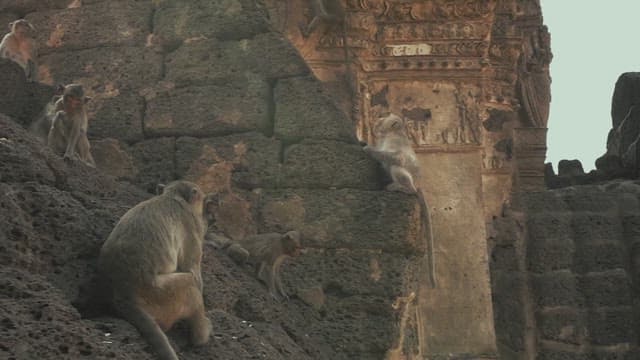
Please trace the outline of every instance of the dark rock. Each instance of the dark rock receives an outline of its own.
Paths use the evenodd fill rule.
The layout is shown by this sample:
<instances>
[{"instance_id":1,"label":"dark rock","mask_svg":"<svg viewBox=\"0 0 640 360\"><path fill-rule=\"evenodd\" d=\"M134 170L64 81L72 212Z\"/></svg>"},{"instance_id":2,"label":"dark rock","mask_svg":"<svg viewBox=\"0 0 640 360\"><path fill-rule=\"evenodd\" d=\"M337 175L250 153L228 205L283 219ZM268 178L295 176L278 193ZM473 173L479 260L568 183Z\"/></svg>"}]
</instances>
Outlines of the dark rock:
<instances>
[{"instance_id":1,"label":"dark rock","mask_svg":"<svg viewBox=\"0 0 640 360\"><path fill-rule=\"evenodd\" d=\"M542 275L536 275L532 276L531 280L535 304L540 308L563 306L577 306L582 304L583 300L577 289L577 283L576 276L565 270L559 271L549 272Z\"/></svg>"},{"instance_id":2,"label":"dark rock","mask_svg":"<svg viewBox=\"0 0 640 360\"><path fill-rule=\"evenodd\" d=\"M560 308L537 312L536 318L541 335L543 339L555 341L563 343L574 344L579 345L587 334L586 317L586 312L573 308Z\"/></svg>"},{"instance_id":3,"label":"dark rock","mask_svg":"<svg viewBox=\"0 0 640 360\"><path fill-rule=\"evenodd\" d=\"M618 269L605 272L591 273L584 275L579 278L579 288L584 296L587 305L591 308L625 306L631 306L631 280L627 273L622 269Z\"/></svg>"},{"instance_id":4,"label":"dark rock","mask_svg":"<svg viewBox=\"0 0 640 360\"><path fill-rule=\"evenodd\" d=\"M613 127L614 129L619 126L627 115L632 105L640 104L640 73L636 72L628 72L620 75L620 76L616 82L612 99L612 105L611 112Z\"/></svg>"},{"instance_id":5,"label":"dark rock","mask_svg":"<svg viewBox=\"0 0 640 360\"><path fill-rule=\"evenodd\" d=\"M558 165L558 175L567 177L583 175L584 171L581 162L578 160L561 160Z\"/></svg>"},{"instance_id":6,"label":"dark rock","mask_svg":"<svg viewBox=\"0 0 640 360\"><path fill-rule=\"evenodd\" d=\"M635 339L635 331L633 311L631 307L623 307L621 308L608 308L589 311L588 316L588 328L590 341L594 344L599 345L612 345L624 343L632 343Z\"/></svg>"}]
</instances>

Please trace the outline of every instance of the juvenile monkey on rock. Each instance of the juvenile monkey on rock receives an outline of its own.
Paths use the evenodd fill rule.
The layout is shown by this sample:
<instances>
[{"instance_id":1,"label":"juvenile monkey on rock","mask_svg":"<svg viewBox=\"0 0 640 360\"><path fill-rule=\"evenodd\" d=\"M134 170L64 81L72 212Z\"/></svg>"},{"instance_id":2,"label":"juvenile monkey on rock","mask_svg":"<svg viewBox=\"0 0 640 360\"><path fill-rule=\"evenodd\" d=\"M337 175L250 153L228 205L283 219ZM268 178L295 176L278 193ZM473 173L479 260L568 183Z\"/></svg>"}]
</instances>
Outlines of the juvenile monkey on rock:
<instances>
[{"instance_id":1,"label":"juvenile monkey on rock","mask_svg":"<svg viewBox=\"0 0 640 360\"><path fill-rule=\"evenodd\" d=\"M6 34L0 43L0 57L14 61L22 67L28 81L37 81L37 67L36 63L37 55L37 45L35 39L35 28L31 23L24 19L20 19L9 23L10 33Z\"/></svg>"},{"instance_id":2,"label":"juvenile monkey on rock","mask_svg":"<svg viewBox=\"0 0 640 360\"><path fill-rule=\"evenodd\" d=\"M390 114L385 117L381 117L374 126L373 131L375 142L374 146L368 145L364 147L364 151L380 162L385 170L392 179L392 183L385 188L390 191L398 191L418 196L421 209L422 227L422 234L427 248L427 253L430 270L430 280L432 287L436 286L433 239L430 216L427 205L421 190L416 185L420 175L420 170L416 154L409 139L403 119L394 114Z\"/></svg>"},{"instance_id":3,"label":"juvenile monkey on rock","mask_svg":"<svg viewBox=\"0 0 640 360\"><path fill-rule=\"evenodd\" d=\"M284 234L274 233L267 233L250 236L244 239L238 244L234 244L229 247L228 252L244 249L249 253L247 261L254 266L257 278L264 282L270 293L275 300L288 299L281 280L280 271L281 266L285 259L289 257L295 257L299 255L301 246L299 232L295 231L291 231Z\"/></svg>"},{"instance_id":4,"label":"juvenile monkey on rock","mask_svg":"<svg viewBox=\"0 0 640 360\"><path fill-rule=\"evenodd\" d=\"M192 344L197 345L205 344L209 339L212 329L211 321L206 317L202 293L203 283L201 271L202 248L206 227L203 218L203 205L204 194L196 184L185 181L176 181L167 185L161 194L138 204L123 215L101 248L98 264L100 275L108 284L112 293L111 305L121 316L136 327L162 360L178 360L177 356L163 331L168 331L176 321L186 319L190 324Z\"/></svg>"},{"instance_id":5,"label":"juvenile monkey on rock","mask_svg":"<svg viewBox=\"0 0 640 360\"><path fill-rule=\"evenodd\" d=\"M95 162L90 151L90 144L87 137L88 122L85 105L91 98L84 96L84 91L82 85L76 84L65 85L62 91L62 97L54 104L54 108L57 112L51 121L51 127L49 131L47 143L52 150L70 160L79 160L92 167L95 167Z\"/></svg>"}]
</instances>

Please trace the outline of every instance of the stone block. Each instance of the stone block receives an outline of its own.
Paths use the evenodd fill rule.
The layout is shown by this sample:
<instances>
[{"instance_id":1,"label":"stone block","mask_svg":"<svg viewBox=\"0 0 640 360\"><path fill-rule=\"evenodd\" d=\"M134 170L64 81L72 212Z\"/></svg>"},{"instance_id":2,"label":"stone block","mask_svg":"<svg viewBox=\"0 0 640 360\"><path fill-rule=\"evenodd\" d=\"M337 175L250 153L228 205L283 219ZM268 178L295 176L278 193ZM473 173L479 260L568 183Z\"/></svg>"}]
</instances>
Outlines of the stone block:
<instances>
[{"instance_id":1,"label":"stone block","mask_svg":"<svg viewBox=\"0 0 640 360\"><path fill-rule=\"evenodd\" d=\"M308 289L320 286L324 293L340 293L344 297L359 295L374 295L383 296L391 294L401 294L406 284L405 275L401 270L407 268L409 262L416 260L373 250L319 249L309 248L300 256L293 261L289 261L283 265L282 273L284 282L289 289L289 293L296 293L300 290ZM295 283L298 288L292 289Z\"/></svg>"},{"instance_id":2,"label":"stone block","mask_svg":"<svg viewBox=\"0 0 640 360\"><path fill-rule=\"evenodd\" d=\"M578 273L596 272L614 269L623 269L627 260L627 255L619 242L606 242L602 243L584 244L576 249L574 260L574 270Z\"/></svg>"},{"instance_id":3,"label":"stone block","mask_svg":"<svg viewBox=\"0 0 640 360\"><path fill-rule=\"evenodd\" d=\"M153 17L155 33L162 38L164 42L171 44L198 37L211 38L213 37L226 40L236 40L252 38L259 34L269 32L266 9L258 6L255 1L247 0L232 0L220 1L198 0L188 2L175 0L160 0L155 2L157 7Z\"/></svg>"},{"instance_id":4,"label":"stone block","mask_svg":"<svg viewBox=\"0 0 640 360\"><path fill-rule=\"evenodd\" d=\"M584 175L584 170L582 165L579 160L575 159L576 160L561 160L558 165L558 175L562 177L569 176L567 177L575 176Z\"/></svg>"},{"instance_id":5,"label":"stone block","mask_svg":"<svg viewBox=\"0 0 640 360\"><path fill-rule=\"evenodd\" d=\"M501 246L503 245L498 245L493 247L490 258L491 262L491 270L514 271L519 270L518 257L515 246L511 245Z\"/></svg>"},{"instance_id":6,"label":"stone block","mask_svg":"<svg viewBox=\"0 0 640 360\"><path fill-rule=\"evenodd\" d=\"M259 187L275 187L278 182L280 168L279 159L281 145L279 141L257 133L246 133L214 138L201 139L182 137L177 140L176 149L176 171L178 178L188 179L198 183L206 193L216 193L230 189L232 185L247 189L251 189Z\"/></svg>"},{"instance_id":7,"label":"stone block","mask_svg":"<svg viewBox=\"0 0 640 360\"><path fill-rule=\"evenodd\" d=\"M539 214L530 214L527 220L527 231L530 242L549 242L562 239L566 239L572 235L571 220L570 214L556 214L543 213Z\"/></svg>"},{"instance_id":8,"label":"stone block","mask_svg":"<svg viewBox=\"0 0 640 360\"><path fill-rule=\"evenodd\" d=\"M618 269L605 272L594 273L590 273L579 277L579 290L583 295L586 303L589 307L594 308L606 306L610 307L615 306L630 306L632 301L631 290L631 280L627 272L622 269Z\"/></svg>"},{"instance_id":9,"label":"stone block","mask_svg":"<svg viewBox=\"0 0 640 360\"><path fill-rule=\"evenodd\" d=\"M98 3L74 8L60 10L42 11L31 13L25 17L38 29L36 40L39 45L39 53L43 55L55 52L64 52L75 50L110 47L133 46L144 44L151 30L150 25L152 10L150 2L142 1L106 1Z\"/></svg>"},{"instance_id":10,"label":"stone block","mask_svg":"<svg viewBox=\"0 0 640 360\"><path fill-rule=\"evenodd\" d=\"M558 308L536 312L536 318L537 326L540 332L542 339L555 341L559 342L579 345L587 335L586 322L586 315L584 312L574 308Z\"/></svg>"},{"instance_id":11,"label":"stone block","mask_svg":"<svg viewBox=\"0 0 640 360\"><path fill-rule=\"evenodd\" d=\"M583 300L577 289L577 280L575 275L565 270L546 273L542 275L532 275L531 281L533 292L533 296L535 303L540 308L560 306L577 306L582 304Z\"/></svg>"},{"instance_id":12,"label":"stone block","mask_svg":"<svg viewBox=\"0 0 640 360\"><path fill-rule=\"evenodd\" d=\"M575 248L573 241L566 235L562 237L540 238L536 240L530 240L528 243L527 255L528 269L533 272L540 273L557 270L572 268Z\"/></svg>"},{"instance_id":13,"label":"stone block","mask_svg":"<svg viewBox=\"0 0 640 360\"><path fill-rule=\"evenodd\" d=\"M497 340L515 351L524 351L526 334L525 305L520 294L524 286L526 286L526 277L521 273L501 271L493 271L491 279L494 316L494 320Z\"/></svg>"},{"instance_id":14,"label":"stone block","mask_svg":"<svg viewBox=\"0 0 640 360\"><path fill-rule=\"evenodd\" d=\"M96 163L96 167L103 172L119 179L134 180L138 173L138 170L134 163L134 160L127 146L116 139L109 138L105 139L91 141L91 153Z\"/></svg>"},{"instance_id":15,"label":"stone block","mask_svg":"<svg viewBox=\"0 0 640 360\"><path fill-rule=\"evenodd\" d=\"M87 109L89 121L88 134L89 138L116 138L128 142L133 142L142 140L144 136L142 129L142 116L144 109L144 103L143 98L130 91L124 91L124 92L112 97L101 94L93 98L88 104Z\"/></svg>"},{"instance_id":16,"label":"stone block","mask_svg":"<svg viewBox=\"0 0 640 360\"><path fill-rule=\"evenodd\" d=\"M258 74L267 79L271 80L286 77L299 76L309 74L310 70L292 45L281 34L271 33L258 35L254 38L237 41L220 41L213 39L198 39L184 43L175 51L167 55L166 62L166 79L180 86L187 84L194 85L221 83L228 83L228 78L249 72Z\"/></svg>"},{"instance_id":17,"label":"stone block","mask_svg":"<svg viewBox=\"0 0 640 360\"><path fill-rule=\"evenodd\" d=\"M381 190L380 180L384 174L376 161L370 157L363 151L361 146L334 141L305 140L301 143L293 145L287 148L284 153L283 174L281 187L303 188L351 188L367 190Z\"/></svg>"},{"instance_id":18,"label":"stone block","mask_svg":"<svg viewBox=\"0 0 640 360\"><path fill-rule=\"evenodd\" d=\"M274 95L275 105L275 136L288 141L294 141L305 138L336 140L351 142L356 142L352 124L345 114L340 111L330 99L328 94L325 94L319 81L312 77L299 77L279 80L276 86Z\"/></svg>"},{"instance_id":19,"label":"stone block","mask_svg":"<svg viewBox=\"0 0 640 360\"><path fill-rule=\"evenodd\" d=\"M134 180L134 182L150 193L155 194L156 190L157 184L161 183L165 184L176 179L175 158L176 146L176 142L174 138L160 138L156 139L146 140L136 144L131 147L131 152L134 159L134 164L138 170L138 174Z\"/></svg>"},{"instance_id":20,"label":"stone block","mask_svg":"<svg viewBox=\"0 0 640 360\"><path fill-rule=\"evenodd\" d=\"M567 204L569 210L579 212L602 212L615 211L616 209L615 196L604 192L596 187L590 186L580 187L580 191L575 191L575 189L571 188L564 192L563 196Z\"/></svg>"},{"instance_id":21,"label":"stone block","mask_svg":"<svg viewBox=\"0 0 640 360\"><path fill-rule=\"evenodd\" d=\"M545 348L544 346L538 351L537 355L536 360L590 360L590 354L585 353L578 351L575 352L549 348Z\"/></svg>"},{"instance_id":22,"label":"stone block","mask_svg":"<svg viewBox=\"0 0 640 360\"><path fill-rule=\"evenodd\" d=\"M634 314L631 307L624 307L615 309L608 308L588 312L588 325L589 337L592 344L597 345L610 345L630 343L634 343L636 340L634 320Z\"/></svg>"},{"instance_id":23,"label":"stone block","mask_svg":"<svg viewBox=\"0 0 640 360\"><path fill-rule=\"evenodd\" d=\"M301 232L303 240L307 247L330 248L365 249L381 250L393 253L405 253L418 254L424 252L426 244L419 238L420 208L417 197L397 192L377 191L365 191L348 189L340 190L299 190L272 190L264 191L260 202L259 217L261 222L258 232L284 232L295 229Z\"/></svg>"},{"instance_id":24,"label":"stone block","mask_svg":"<svg viewBox=\"0 0 640 360\"><path fill-rule=\"evenodd\" d=\"M17 64L12 61L5 59L0 59L0 113L10 116L15 120L26 126L34 119L53 95L53 88L44 84L38 83L27 82L23 69Z\"/></svg>"},{"instance_id":25,"label":"stone block","mask_svg":"<svg viewBox=\"0 0 640 360\"><path fill-rule=\"evenodd\" d=\"M90 97L100 93L107 97L117 95L125 89L137 89L146 84L151 84L156 82L160 79L162 70L162 56L150 50L140 47L121 47L119 48L97 48L75 51L71 53L54 53L40 57L39 70L39 80L45 83L54 84L81 83Z\"/></svg>"},{"instance_id":26,"label":"stone block","mask_svg":"<svg viewBox=\"0 0 640 360\"><path fill-rule=\"evenodd\" d=\"M542 192L536 192L524 193L520 195L519 199L514 199L517 201L522 202L522 206L526 209L529 214L538 213L561 212L568 210L568 206L565 202L560 191L544 191Z\"/></svg>"},{"instance_id":27,"label":"stone block","mask_svg":"<svg viewBox=\"0 0 640 360\"><path fill-rule=\"evenodd\" d=\"M620 219L614 215L609 215L589 213L577 213L573 215L571 223L573 234L573 238L578 248L587 244L592 244L598 242L621 242L623 238L622 235L622 225Z\"/></svg>"},{"instance_id":28,"label":"stone block","mask_svg":"<svg viewBox=\"0 0 640 360\"><path fill-rule=\"evenodd\" d=\"M224 85L178 88L160 92L147 97L147 109L144 121L145 132L151 135L194 136L202 137L227 134L236 132L259 131L266 133L270 132L272 127L269 110L270 87L261 77L247 73Z\"/></svg>"},{"instance_id":29,"label":"stone block","mask_svg":"<svg viewBox=\"0 0 640 360\"><path fill-rule=\"evenodd\" d=\"M631 244L640 243L640 215L627 215L622 218L623 229L624 239L625 237L625 242Z\"/></svg>"}]
</instances>

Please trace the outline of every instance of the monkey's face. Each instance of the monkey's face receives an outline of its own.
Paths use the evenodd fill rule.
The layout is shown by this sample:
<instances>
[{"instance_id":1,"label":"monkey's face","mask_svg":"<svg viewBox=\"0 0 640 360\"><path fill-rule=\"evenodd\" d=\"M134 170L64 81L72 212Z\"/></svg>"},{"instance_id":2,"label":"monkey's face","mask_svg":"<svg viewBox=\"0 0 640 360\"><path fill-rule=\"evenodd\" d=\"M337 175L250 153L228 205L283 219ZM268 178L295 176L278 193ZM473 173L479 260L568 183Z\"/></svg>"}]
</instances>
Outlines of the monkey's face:
<instances>
[{"instance_id":1,"label":"monkey's face","mask_svg":"<svg viewBox=\"0 0 640 360\"><path fill-rule=\"evenodd\" d=\"M283 235L282 241L282 245L284 253L292 257L296 257L296 256L300 255L301 244L300 241L300 236L299 232L295 231L291 231Z\"/></svg>"},{"instance_id":2,"label":"monkey's face","mask_svg":"<svg viewBox=\"0 0 640 360\"><path fill-rule=\"evenodd\" d=\"M83 106L84 102L84 100L80 98L70 95L64 95L63 97L64 99L65 111L72 112L73 112L79 109Z\"/></svg>"},{"instance_id":3,"label":"monkey's face","mask_svg":"<svg viewBox=\"0 0 640 360\"><path fill-rule=\"evenodd\" d=\"M9 24L12 32L20 37L31 37L35 34L35 29L28 21L24 20L17 20Z\"/></svg>"},{"instance_id":4,"label":"monkey's face","mask_svg":"<svg viewBox=\"0 0 640 360\"><path fill-rule=\"evenodd\" d=\"M398 116L394 114L389 114L388 116L379 118L374 127L374 135L378 138L382 138L389 134L395 133L396 134L405 134L405 126L403 120Z\"/></svg>"},{"instance_id":5,"label":"monkey's face","mask_svg":"<svg viewBox=\"0 0 640 360\"><path fill-rule=\"evenodd\" d=\"M193 207L193 210L197 215L202 216L203 212L204 194L197 184L186 181L175 181L162 188L162 194L177 196L184 200Z\"/></svg>"}]
</instances>

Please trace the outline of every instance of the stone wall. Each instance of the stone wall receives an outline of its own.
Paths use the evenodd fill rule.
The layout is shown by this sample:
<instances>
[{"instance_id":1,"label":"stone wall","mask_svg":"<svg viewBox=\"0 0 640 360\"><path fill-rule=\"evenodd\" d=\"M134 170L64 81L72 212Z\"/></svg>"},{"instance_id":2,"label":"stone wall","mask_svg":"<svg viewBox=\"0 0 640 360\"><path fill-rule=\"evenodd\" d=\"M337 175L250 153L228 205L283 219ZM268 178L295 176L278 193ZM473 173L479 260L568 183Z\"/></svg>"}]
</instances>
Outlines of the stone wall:
<instances>
[{"instance_id":1,"label":"stone wall","mask_svg":"<svg viewBox=\"0 0 640 360\"><path fill-rule=\"evenodd\" d=\"M292 45L268 24L267 10L255 0L191 1L84 0L80 1L0 1L0 12L10 20L23 16L38 28L39 78L47 84L79 82L93 99L89 104L89 136L98 170L86 178L88 187L95 177L130 182L151 193L157 184L179 178L197 181L206 192L216 194L215 230L235 239L258 232L300 230L306 254L286 265L283 271L287 288L294 298L287 304L273 304L260 284L246 271L211 249L205 250L205 303L215 327L213 341L201 350L177 344L182 357L192 358L249 359L258 353L269 359L409 358L420 354L415 296L417 289L416 269L426 247L419 239L419 207L415 197L382 191L381 172L376 162L366 156L358 144L350 121L335 105ZM76 345L53 350L38 340L51 341L48 336L23 337L14 325L3 323L3 331L13 342L0 348L8 356L37 356L41 358L58 358L66 353L84 354ZM120 346L131 336L137 345L131 350L136 358L148 357L136 334L120 322L106 326L102 320L81 320L118 335L109 344L91 348L95 357L109 356L110 349L121 358ZM72 316L64 319L69 327L79 326L80 316L69 304L79 292L73 268L67 267L59 282L43 268L38 278L55 289L67 284L59 297ZM90 235L92 247L77 256L90 265L111 227L104 226ZM125 201L107 218L110 225L131 204ZM26 100L13 116L28 119L24 109L40 107ZM46 328L48 318L36 317L32 328ZM10 319L17 322L24 315L18 305ZM6 301L15 305L20 294L11 293ZM35 231L30 238L37 243L43 234ZM11 165L28 169L28 160ZM84 232L88 216L75 231ZM90 197L86 206L101 201ZM14 90L4 86L6 95ZM20 77L14 66L11 74ZM38 147L33 152L47 151Z\"/></svg>"},{"instance_id":2,"label":"stone wall","mask_svg":"<svg viewBox=\"0 0 640 360\"><path fill-rule=\"evenodd\" d=\"M638 293L638 227L640 183L626 180L610 182L599 186L589 185L535 193L523 194L513 208L494 221L495 230L491 258L492 279L497 338L504 359L633 359L639 357L638 338L639 325L637 297Z\"/></svg>"}]
</instances>

